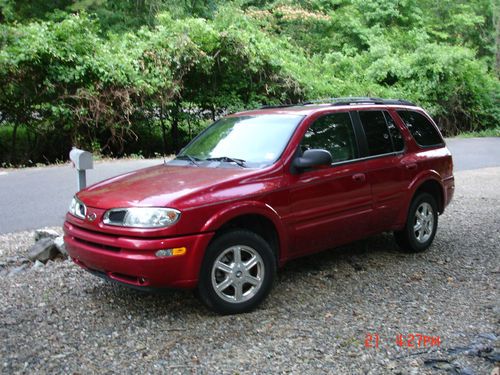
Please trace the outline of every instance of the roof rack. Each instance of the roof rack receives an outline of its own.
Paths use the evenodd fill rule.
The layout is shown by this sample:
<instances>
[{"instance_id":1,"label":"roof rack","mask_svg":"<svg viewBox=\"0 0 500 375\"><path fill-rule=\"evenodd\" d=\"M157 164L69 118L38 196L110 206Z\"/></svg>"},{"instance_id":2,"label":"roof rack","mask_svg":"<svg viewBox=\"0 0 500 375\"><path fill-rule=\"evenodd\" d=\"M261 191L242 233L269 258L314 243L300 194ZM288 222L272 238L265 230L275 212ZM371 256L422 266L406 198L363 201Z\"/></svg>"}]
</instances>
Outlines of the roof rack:
<instances>
[{"instance_id":1,"label":"roof rack","mask_svg":"<svg viewBox=\"0 0 500 375\"><path fill-rule=\"evenodd\" d=\"M311 100L299 103L285 104L269 105L265 105L260 107L261 109L284 108L288 107L308 105L319 104L329 104L335 106L362 104L392 105L396 105L417 106L412 102L401 99L386 99L374 97L339 97L335 98L328 98L315 100Z\"/></svg>"},{"instance_id":2,"label":"roof rack","mask_svg":"<svg viewBox=\"0 0 500 375\"><path fill-rule=\"evenodd\" d=\"M403 105L416 106L416 104L405 100L399 99L387 99L372 97L347 97L345 98L337 98L330 104L335 105L345 105L358 104L362 104L367 103L365 104L394 105Z\"/></svg>"},{"instance_id":3,"label":"roof rack","mask_svg":"<svg viewBox=\"0 0 500 375\"><path fill-rule=\"evenodd\" d=\"M298 103L295 103L291 104L284 104L268 105L264 105L260 107L260 109L264 109L281 108L291 107L294 106L301 105L301 103L297 104Z\"/></svg>"},{"instance_id":4,"label":"roof rack","mask_svg":"<svg viewBox=\"0 0 500 375\"><path fill-rule=\"evenodd\" d=\"M417 105L407 100L397 99L386 99L374 97L342 97L338 98L331 98L308 101L301 104L306 105L313 104L328 103L337 106L343 105L364 104L373 104L398 105L402 105L415 106Z\"/></svg>"}]
</instances>

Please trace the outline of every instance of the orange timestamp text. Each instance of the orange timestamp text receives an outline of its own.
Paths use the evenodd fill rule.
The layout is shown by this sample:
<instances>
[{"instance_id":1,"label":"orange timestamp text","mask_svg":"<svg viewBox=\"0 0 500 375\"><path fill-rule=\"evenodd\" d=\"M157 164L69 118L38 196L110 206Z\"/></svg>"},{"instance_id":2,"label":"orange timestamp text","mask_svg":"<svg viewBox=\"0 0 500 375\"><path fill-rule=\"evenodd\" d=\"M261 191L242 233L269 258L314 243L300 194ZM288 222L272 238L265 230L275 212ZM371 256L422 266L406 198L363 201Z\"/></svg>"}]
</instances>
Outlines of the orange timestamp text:
<instances>
[{"instance_id":1,"label":"orange timestamp text","mask_svg":"<svg viewBox=\"0 0 500 375\"><path fill-rule=\"evenodd\" d=\"M426 335L418 333L412 333L408 334L397 334L394 341L395 345L402 348L407 348L411 349L416 348L422 348L439 347L442 342L440 336ZM381 343L381 339L379 333L366 333L364 343L365 348L378 348Z\"/></svg>"}]
</instances>

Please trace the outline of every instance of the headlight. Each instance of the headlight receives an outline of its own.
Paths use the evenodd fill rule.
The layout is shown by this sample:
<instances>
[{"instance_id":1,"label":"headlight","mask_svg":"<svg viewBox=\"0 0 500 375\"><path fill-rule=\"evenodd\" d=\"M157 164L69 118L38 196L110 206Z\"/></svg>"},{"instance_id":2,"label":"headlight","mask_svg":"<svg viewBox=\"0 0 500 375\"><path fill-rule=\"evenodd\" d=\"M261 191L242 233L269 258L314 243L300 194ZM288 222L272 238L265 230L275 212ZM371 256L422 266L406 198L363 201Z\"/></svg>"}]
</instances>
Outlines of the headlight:
<instances>
[{"instance_id":1,"label":"headlight","mask_svg":"<svg viewBox=\"0 0 500 375\"><path fill-rule=\"evenodd\" d=\"M172 225L178 221L180 217L180 212L177 210L169 208L141 207L135 208L120 208L108 210L104 215L103 220L104 224L117 226L147 228L153 228L166 227Z\"/></svg>"},{"instance_id":2,"label":"headlight","mask_svg":"<svg viewBox=\"0 0 500 375\"><path fill-rule=\"evenodd\" d=\"M86 213L86 207L84 203L82 202L75 196L72 200L69 207L69 213L70 213L75 216L82 219L85 219Z\"/></svg>"}]
</instances>

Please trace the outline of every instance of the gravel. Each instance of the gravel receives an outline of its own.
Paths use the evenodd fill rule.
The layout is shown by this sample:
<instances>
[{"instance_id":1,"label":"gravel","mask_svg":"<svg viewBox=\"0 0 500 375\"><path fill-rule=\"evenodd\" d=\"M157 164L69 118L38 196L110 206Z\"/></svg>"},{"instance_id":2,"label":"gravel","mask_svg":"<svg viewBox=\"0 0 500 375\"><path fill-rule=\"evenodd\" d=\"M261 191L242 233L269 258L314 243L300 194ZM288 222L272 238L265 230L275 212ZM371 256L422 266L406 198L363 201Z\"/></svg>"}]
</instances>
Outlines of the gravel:
<instances>
[{"instance_id":1,"label":"gravel","mask_svg":"<svg viewBox=\"0 0 500 375\"><path fill-rule=\"evenodd\" d=\"M188 291L171 291L158 294L145 294L103 281L62 259L34 265L26 259L26 251L33 242L33 231L0 235L0 373L228 373L248 373L425 374L488 374L498 365L500 349L500 300L499 296L500 252L500 167L456 173L457 189L455 199L440 220L438 233L431 249L423 254L409 255L398 252L391 235L385 234L290 263L279 274L273 291L261 308L251 313L237 316L217 316L209 311ZM397 335L421 334L440 338L440 345L416 348L400 347L395 343ZM378 348L365 346L374 343L377 336Z\"/></svg>"}]
</instances>

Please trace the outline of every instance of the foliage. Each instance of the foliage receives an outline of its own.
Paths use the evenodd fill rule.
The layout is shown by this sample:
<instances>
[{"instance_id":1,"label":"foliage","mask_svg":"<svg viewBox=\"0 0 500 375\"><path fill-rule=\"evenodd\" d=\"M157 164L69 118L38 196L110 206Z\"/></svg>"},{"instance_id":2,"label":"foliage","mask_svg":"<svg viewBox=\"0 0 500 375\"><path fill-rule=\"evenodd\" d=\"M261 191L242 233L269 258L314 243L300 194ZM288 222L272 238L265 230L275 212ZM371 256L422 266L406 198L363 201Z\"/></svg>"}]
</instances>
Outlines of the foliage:
<instances>
[{"instance_id":1,"label":"foliage","mask_svg":"<svg viewBox=\"0 0 500 375\"><path fill-rule=\"evenodd\" d=\"M227 113L264 104L291 103L323 97L367 95L410 99L427 108L447 135L468 131L485 131L497 128L500 121L498 62L499 17L494 18L499 5L490 0L453 1L405 0L236 0L229 2L214 0L128 0L117 2L106 0L88 0L26 1L0 0L0 102L0 162L12 164L27 164L65 159L71 144L109 155L140 154L145 156L176 151L208 123Z\"/></svg>"},{"instance_id":2,"label":"foliage","mask_svg":"<svg viewBox=\"0 0 500 375\"><path fill-rule=\"evenodd\" d=\"M500 126L498 126L498 127L490 129L485 129L478 131L466 132L460 133L459 132L458 137L466 138L481 137L500 137Z\"/></svg>"}]
</instances>

